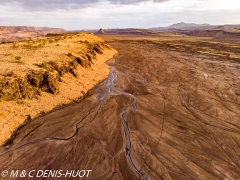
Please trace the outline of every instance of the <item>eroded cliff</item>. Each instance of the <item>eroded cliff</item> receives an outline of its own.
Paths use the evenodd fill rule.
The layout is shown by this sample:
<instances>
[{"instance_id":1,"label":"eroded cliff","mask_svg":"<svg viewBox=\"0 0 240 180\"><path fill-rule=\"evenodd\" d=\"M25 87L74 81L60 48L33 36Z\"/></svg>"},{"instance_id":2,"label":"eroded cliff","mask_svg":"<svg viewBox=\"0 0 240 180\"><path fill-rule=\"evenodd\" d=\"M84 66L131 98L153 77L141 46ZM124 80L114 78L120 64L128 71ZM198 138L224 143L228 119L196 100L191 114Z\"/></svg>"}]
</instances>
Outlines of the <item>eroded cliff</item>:
<instances>
[{"instance_id":1,"label":"eroded cliff","mask_svg":"<svg viewBox=\"0 0 240 180\"><path fill-rule=\"evenodd\" d=\"M34 118L44 112L48 112L57 106L67 104L83 96L98 83L107 77L109 73L109 67L104 63L114 56L117 52L101 39L91 34L85 33L79 34L63 34L56 36L24 40L15 42L1 44L0 57L1 64L0 71L0 144L5 143L14 131L27 120Z\"/></svg>"}]
</instances>

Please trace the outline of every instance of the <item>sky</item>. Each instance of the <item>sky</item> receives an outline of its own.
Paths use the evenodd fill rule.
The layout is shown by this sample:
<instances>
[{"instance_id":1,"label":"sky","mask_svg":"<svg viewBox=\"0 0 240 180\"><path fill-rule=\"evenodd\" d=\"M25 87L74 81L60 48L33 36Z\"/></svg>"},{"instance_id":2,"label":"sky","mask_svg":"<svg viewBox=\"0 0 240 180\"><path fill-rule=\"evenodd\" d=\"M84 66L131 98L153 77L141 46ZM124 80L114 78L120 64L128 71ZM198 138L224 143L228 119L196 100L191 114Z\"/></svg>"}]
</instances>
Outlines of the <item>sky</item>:
<instances>
[{"instance_id":1,"label":"sky","mask_svg":"<svg viewBox=\"0 0 240 180\"><path fill-rule=\"evenodd\" d=\"M206 23L215 25L232 24L240 24L240 0L0 0L0 26L27 26L50 27L56 27L63 28L66 30L72 30L110 28L140 28L163 27L168 26L172 24L181 22L202 24Z\"/></svg>"}]
</instances>

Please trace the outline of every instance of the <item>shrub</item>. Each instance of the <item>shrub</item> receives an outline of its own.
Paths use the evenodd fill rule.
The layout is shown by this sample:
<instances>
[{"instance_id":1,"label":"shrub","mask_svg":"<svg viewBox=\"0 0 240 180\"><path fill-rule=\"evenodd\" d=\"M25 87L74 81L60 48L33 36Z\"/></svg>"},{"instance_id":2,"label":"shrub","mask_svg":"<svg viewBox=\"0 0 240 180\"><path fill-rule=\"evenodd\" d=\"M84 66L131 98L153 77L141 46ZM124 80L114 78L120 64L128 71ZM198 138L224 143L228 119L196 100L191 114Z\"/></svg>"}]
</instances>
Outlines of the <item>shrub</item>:
<instances>
[{"instance_id":1,"label":"shrub","mask_svg":"<svg viewBox=\"0 0 240 180\"><path fill-rule=\"evenodd\" d=\"M69 52L67 55L68 57L72 56L72 53Z\"/></svg>"},{"instance_id":2,"label":"shrub","mask_svg":"<svg viewBox=\"0 0 240 180\"><path fill-rule=\"evenodd\" d=\"M12 45L13 48L17 48L16 43L17 42L13 42L13 47Z\"/></svg>"},{"instance_id":3,"label":"shrub","mask_svg":"<svg viewBox=\"0 0 240 180\"><path fill-rule=\"evenodd\" d=\"M15 56L15 59L19 61L21 60L21 57L19 56Z\"/></svg>"},{"instance_id":4,"label":"shrub","mask_svg":"<svg viewBox=\"0 0 240 180\"><path fill-rule=\"evenodd\" d=\"M54 61L50 61L47 63L54 67L55 65L56 67L56 62Z\"/></svg>"},{"instance_id":5,"label":"shrub","mask_svg":"<svg viewBox=\"0 0 240 180\"><path fill-rule=\"evenodd\" d=\"M41 67L46 69L47 67L47 63L45 62L44 61L41 65Z\"/></svg>"},{"instance_id":6,"label":"shrub","mask_svg":"<svg viewBox=\"0 0 240 180\"><path fill-rule=\"evenodd\" d=\"M30 44L25 44L22 46L26 49L32 49L33 46Z\"/></svg>"}]
</instances>

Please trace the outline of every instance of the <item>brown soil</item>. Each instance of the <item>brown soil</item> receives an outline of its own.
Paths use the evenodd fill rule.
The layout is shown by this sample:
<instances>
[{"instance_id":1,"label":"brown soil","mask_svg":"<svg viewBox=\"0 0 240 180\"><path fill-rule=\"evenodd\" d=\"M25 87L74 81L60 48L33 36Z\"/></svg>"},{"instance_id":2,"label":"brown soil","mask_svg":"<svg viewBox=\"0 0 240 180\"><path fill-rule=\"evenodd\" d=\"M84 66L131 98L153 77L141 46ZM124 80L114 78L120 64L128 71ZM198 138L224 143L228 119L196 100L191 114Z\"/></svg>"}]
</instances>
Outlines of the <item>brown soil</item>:
<instances>
[{"instance_id":1,"label":"brown soil","mask_svg":"<svg viewBox=\"0 0 240 180\"><path fill-rule=\"evenodd\" d=\"M32 169L91 169L92 173L88 179L122 179L126 180L141 179L152 179L156 180L163 179L239 179L240 173L240 118L240 73L239 54L238 49L240 45L238 41L218 41L210 39L188 38L158 38L154 37L101 35L104 39L109 41L111 46L120 52L113 61L108 64L113 67L111 76L95 89L90 91L86 97L80 102L38 118L28 123L17 131L14 139L4 147L0 148L1 152L0 158L1 164L0 169L23 169L28 171ZM130 147L128 140L130 135Z\"/></svg>"}]
</instances>

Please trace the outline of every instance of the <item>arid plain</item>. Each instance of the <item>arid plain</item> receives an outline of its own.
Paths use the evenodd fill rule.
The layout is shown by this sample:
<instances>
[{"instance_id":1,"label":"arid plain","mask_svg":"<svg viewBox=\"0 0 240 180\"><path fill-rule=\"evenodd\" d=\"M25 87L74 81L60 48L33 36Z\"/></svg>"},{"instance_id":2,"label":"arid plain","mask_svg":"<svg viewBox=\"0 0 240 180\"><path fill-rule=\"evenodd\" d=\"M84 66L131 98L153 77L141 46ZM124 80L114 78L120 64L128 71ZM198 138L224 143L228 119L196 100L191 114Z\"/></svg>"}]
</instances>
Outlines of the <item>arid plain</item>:
<instances>
[{"instance_id":1,"label":"arid plain","mask_svg":"<svg viewBox=\"0 0 240 180\"><path fill-rule=\"evenodd\" d=\"M129 35L113 35L103 34L99 36L119 52L108 64L111 70L109 77L95 88L89 91L86 97L78 102L46 114L30 121L17 130L12 140L0 148L0 169L16 169L29 171L33 169L91 169L92 171L88 179L122 179L126 180L143 179L157 180L162 179L209 179L213 180L226 179L239 179L240 173L240 41L234 40L218 39L180 36L151 36Z\"/></svg>"}]
</instances>

